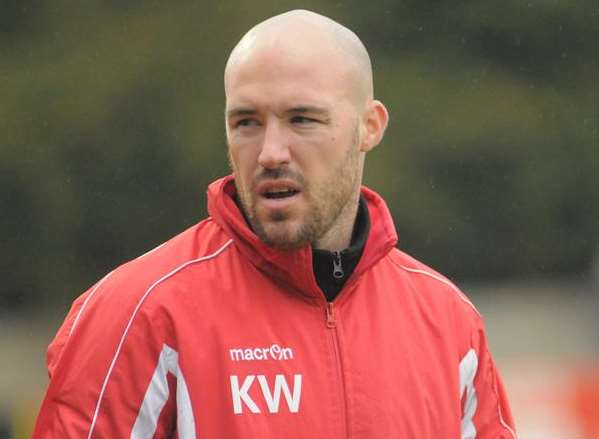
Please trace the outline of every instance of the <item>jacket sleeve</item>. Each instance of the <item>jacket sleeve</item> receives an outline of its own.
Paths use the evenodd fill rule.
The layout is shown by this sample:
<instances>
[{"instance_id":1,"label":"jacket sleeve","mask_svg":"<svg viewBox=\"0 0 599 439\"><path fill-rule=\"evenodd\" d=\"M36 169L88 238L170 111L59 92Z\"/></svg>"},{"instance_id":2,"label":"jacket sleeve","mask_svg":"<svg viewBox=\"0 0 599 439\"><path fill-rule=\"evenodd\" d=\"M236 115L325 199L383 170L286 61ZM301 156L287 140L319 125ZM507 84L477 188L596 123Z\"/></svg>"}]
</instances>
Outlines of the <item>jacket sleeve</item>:
<instances>
[{"instance_id":1,"label":"jacket sleeve","mask_svg":"<svg viewBox=\"0 0 599 439\"><path fill-rule=\"evenodd\" d=\"M462 358L459 366L460 378L460 393L462 400L462 406L461 439L517 439L514 423L504 386L489 349L482 321L478 318L476 327L472 335L471 347Z\"/></svg>"},{"instance_id":2,"label":"jacket sleeve","mask_svg":"<svg viewBox=\"0 0 599 439\"><path fill-rule=\"evenodd\" d=\"M166 371L158 377L164 385L160 389L160 407L151 411L144 409L145 396L160 366L165 347L164 326L156 316L151 304L139 307L143 300L140 295L131 300L123 298L123 292L130 292L109 281L101 281L76 300L48 349L47 363L50 380L35 426L33 439L133 437L132 432L136 425L145 433L151 430L154 434L142 437L165 438L174 437L176 378Z\"/></svg>"}]
</instances>

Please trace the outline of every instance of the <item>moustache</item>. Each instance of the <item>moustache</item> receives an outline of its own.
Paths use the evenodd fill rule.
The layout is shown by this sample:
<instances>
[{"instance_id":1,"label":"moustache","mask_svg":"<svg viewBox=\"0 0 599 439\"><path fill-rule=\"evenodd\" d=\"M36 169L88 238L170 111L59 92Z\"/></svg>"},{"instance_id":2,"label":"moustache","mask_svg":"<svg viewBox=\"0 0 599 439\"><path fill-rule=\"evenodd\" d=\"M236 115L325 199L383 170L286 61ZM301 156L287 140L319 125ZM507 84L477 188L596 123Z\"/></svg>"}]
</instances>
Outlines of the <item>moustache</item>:
<instances>
[{"instance_id":1,"label":"moustache","mask_svg":"<svg viewBox=\"0 0 599 439\"><path fill-rule=\"evenodd\" d=\"M267 180L272 180L283 179L290 180L296 183L301 187L305 187L305 181L302 175L298 173L285 168L281 168L267 169L265 168L255 177L253 183L254 187L261 183L262 181Z\"/></svg>"}]
</instances>

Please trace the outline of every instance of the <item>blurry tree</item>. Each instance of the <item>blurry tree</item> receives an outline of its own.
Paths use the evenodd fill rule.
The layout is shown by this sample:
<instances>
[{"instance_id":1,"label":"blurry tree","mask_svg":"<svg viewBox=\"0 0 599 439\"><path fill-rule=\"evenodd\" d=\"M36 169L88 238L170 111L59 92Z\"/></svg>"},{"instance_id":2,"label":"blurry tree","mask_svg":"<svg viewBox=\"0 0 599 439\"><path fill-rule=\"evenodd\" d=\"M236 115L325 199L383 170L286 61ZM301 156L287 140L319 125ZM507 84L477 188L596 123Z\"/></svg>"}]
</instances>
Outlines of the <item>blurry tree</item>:
<instances>
[{"instance_id":1,"label":"blurry tree","mask_svg":"<svg viewBox=\"0 0 599 439\"><path fill-rule=\"evenodd\" d=\"M61 307L111 268L147 250L205 216L205 186L215 178L228 172L223 123L222 69L229 51L244 31L266 17L294 7L294 2L254 2L250 5L215 2L101 1L78 3L58 0L51 2L7 1L0 15L0 192L1 268L4 275L0 310L28 305ZM376 93L391 110L391 121L385 141L367 160L367 183L386 196L400 231L400 246L458 280L531 276L577 275L586 271L599 233L599 109L597 105L599 64L599 5L589 0L573 3L549 1L455 2L384 1L367 3L350 0L337 3L310 1L304 6L335 18L356 31L368 46L374 63Z\"/></svg>"}]
</instances>

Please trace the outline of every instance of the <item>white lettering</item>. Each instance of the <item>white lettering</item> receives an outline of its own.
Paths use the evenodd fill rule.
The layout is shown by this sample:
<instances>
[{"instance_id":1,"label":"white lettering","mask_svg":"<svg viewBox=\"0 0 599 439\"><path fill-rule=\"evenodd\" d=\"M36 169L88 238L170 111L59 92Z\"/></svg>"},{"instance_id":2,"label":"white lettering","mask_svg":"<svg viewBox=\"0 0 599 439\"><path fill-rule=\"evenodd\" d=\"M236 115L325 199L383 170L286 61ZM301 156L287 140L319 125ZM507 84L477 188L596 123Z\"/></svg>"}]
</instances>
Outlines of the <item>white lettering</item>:
<instances>
[{"instance_id":1,"label":"white lettering","mask_svg":"<svg viewBox=\"0 0 599 439\"><path fill-rule=\"evenodd\" d=\"M289 386L284 375L278 373L275 377L274 387L272 390L265 375L260 375L257 376L260 387L269 412L272 413L278 413L280 408L281 393L283 394L290 413L298 413L300 404L302 385L302 374L295 374L292 391ZM243 403L248 408L251 413L261 413L261 410L248 393L256 377L255 375L249 375L245 378L241 387L239 385L239 378L233 374L230 378L234 414L243 414Z\"/></svg>"},{"instance_id":2,"label":"white lettering","mask_svg":"<svg viewBox=\"0 0 599 439\"><path fill-rule=\"evenodd\" d=\"M270 348L270 354L273 360L280 360L281 347L277 344L273 344Z\"/></svg>"},{"instance_id":3,"label":"white lettering","mask_svg":"<svg viewBox=\"0 0 599 439\"><path fill-rule=\"evenodd\" d=\"M283 347L276 343L268 347L242 348L235 348L229 349L229 353L231 361L275 360L279 361L284 360L289 360L294 358L292 347Z\"/></svg>"},{"instance_id":4,"label":"white lettering","mask_svg":"<svg viewBox=\"0 0 599 439\"><path fill-rule=\"evenodd\" d=\"M275 376L274 392L271 391L266 378L263 374L257 377L270 413L278 413L279 409L281 392L282 390L290 412L293 413L298 413L301 395L302 374L295 374L294 377L293 391L291 392L284 375L279 374Z\"/></svg>"},{"instance_id":5,"label":"white lettering","mask_svg":"<svg viewBox=\"0 0 599 439\"><path fill-rule=\"evenodd\" d=\"M234 412L236 414L241 414L243 410L242 407L242 400L252 413L260 413L260 409L251 398L248 393L248 391L256 377L253 375L247 375L240 389L238 377L234 375L230 376L230 380L233 404Z\"/></svg>"},{"instance_id":6,"label":"white lettering","mask_svg":"<svg viewBox=\"0 0 599 439\"><path fill-rule=\"evenodd\" d=\"M243 350L241 349L230 349L230 356L232 361L240 361L244 359Z\"/></svg>"}]
</instances>

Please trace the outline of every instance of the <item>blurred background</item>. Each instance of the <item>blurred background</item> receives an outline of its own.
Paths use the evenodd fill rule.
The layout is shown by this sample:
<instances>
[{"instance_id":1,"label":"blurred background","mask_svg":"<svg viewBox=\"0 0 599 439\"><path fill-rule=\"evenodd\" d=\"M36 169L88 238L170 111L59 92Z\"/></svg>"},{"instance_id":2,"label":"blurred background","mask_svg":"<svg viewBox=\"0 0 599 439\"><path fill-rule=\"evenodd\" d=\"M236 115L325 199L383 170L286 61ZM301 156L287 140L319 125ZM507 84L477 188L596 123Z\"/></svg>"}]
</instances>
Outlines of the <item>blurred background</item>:
<instances>
[{"instance_id":1,"label":"blurred background","mask_svg":"<svg viewBox=\"0 0 599 439\"><path fill-rule=\"evenodd\" d=\"M384 142L367 157L366 182L388 200L400 235L400 247L450 277L467 292L485 317L493 350L507 386L521 438L599 439L599 51L599 5L595 0L561 1L357 1L302 1L301 6L327 15L355 30L368 47L374 64L376 95L390 108L390 124ZM228 172L224 137L222 71L229 51L248 28L269 16L301 5L287 0L250 2L115 0L65 1L1 0L0 5L0 337L0 439L28 438L46 386L45 349L74 298L114 267L150 249L206 216L205 191L208 182Z\"/></svg>"}]
</instances>

